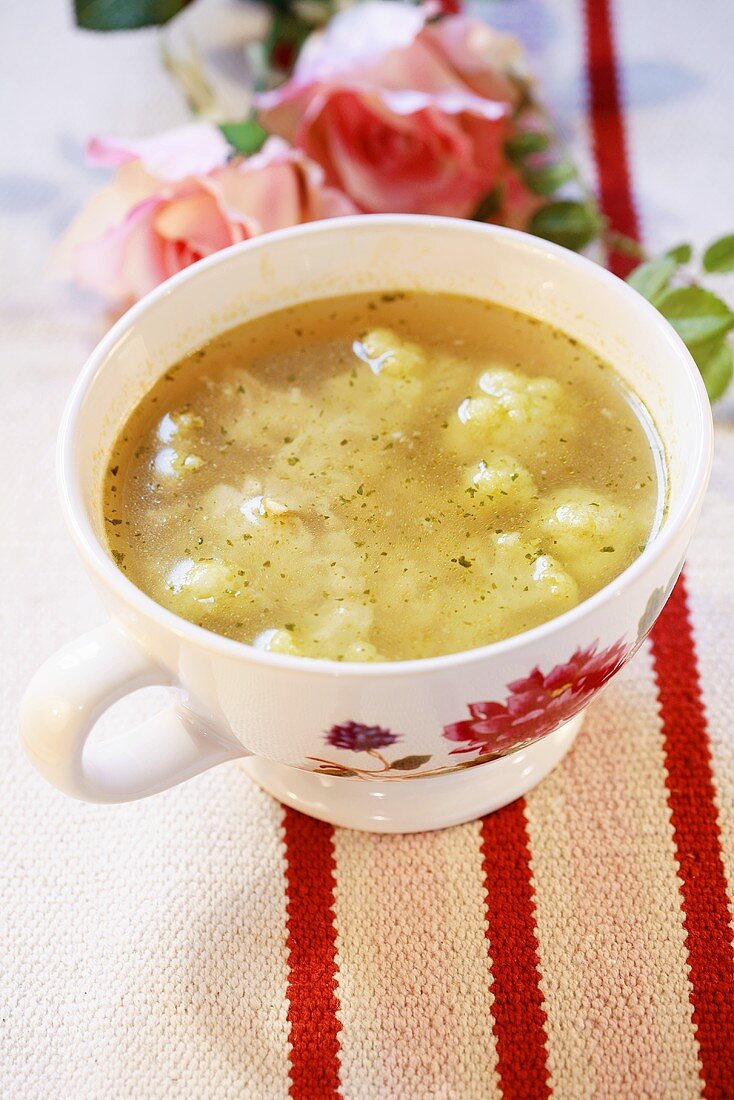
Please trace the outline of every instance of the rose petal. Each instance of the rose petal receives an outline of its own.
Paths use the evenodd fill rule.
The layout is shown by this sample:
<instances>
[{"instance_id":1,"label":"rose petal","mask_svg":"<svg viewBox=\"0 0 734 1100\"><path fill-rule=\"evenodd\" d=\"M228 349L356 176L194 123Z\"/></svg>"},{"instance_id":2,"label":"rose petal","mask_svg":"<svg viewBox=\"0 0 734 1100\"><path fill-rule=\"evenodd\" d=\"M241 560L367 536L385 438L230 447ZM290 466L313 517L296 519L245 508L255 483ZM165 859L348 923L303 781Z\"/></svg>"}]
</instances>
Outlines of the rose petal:
<instances>
[{"instance_id":1,"label":"rose petal","mask_svg":"<svg viewBox=\"0 0 734 1100\"><path fill-rule=\"evenodd\" d=\"M194 122L143 139L131 140L98 137L91 140L87 147L87 157L91 164L101 166L118 166L138 158L145 169L162 180L175 181L191 175L205 175L224 164L232 152L232 148L217 127L205 122Z\"/></svg>"},{"instance_id":2,"label":"rose petal","mask_svg":"<svg viewBox=\"0 0 734 1100\"><path fill-rule=\"evenodd\" d=\"M472 118L448 115L438 110L423 110L411 115L395 115L385 104L382 94L360 95L351 88L317 94L309 105L297 134L298 143L325 168L327 181L345 191L365 212L418 212L467 217L491 185L501 154L504 123L474 120L482 129L481 135L467 130ZM483 164L474 163L480 145Z\"/></svg>"},{"instance_id":3,"label":"rose petal","mask_svg":"<svg viewBox=\"0 0 734 1100\"><path fill-rule=\"evenodd\" d=\"M434 10L428 4L420 7L388 0L366 0L334 15L325 30L310 36L300 54L294 71L293 84L300 85L349 72L394 50L404 49L411 45ZM275 102L284 89L278 89L260 98Z\"/></svg>"},{"instance_id":4,"label":"rose petal","mask_svg":"<svg viewBox=\"0 0 734 1100\"><path fill-rule=\"evenodd\" d=\"M210 178L207 184L230 218L239 220L247 228L248 236L322 218L355 213L356 208L347 197L332 188L324 186L324 171L300 151L277 138L269 138L261 152L245 161L230 165Z\"/></svg>"},{"instance_id":5,"label":"rose petal","mask_svg":"<svg viewBox=\"0 0 734 1100\"><path fill-rule=\"evenodd\" d=\"M121 224L138 204L155 194L158 184L138 163L131 163L120 168L113 182L96 192L87 202L63 234L52 255L50 266L50 275L61 277L73 275L75 253L80 245L95 240L112 228Z\"/></svg>"},{"instance_id":6,"label":"rose petal","mask_svg":"<svg viewBox=\"0 0 734 1100\"><path fill-rule=\"evenodd\" d=\"M128 256L131 251L140 251L142 242L146 243L145 253L149 251L148 245L153 236L153 222L160 200L153 198L135 206L122 221L106 230L103 234L95 239L78 244L71 257L71 272L74 279L79 285L95 291L112 300L126 301L148 291L165 277L154 259L146 263L145 271L140 271L132 288L128 275Z\"/></svg>"},{"instance_id":7,"label":"rose petal","mask_svg":"<svg viewBox=\"0 0 734 1100\"><path fill-rule=\"evenodd\" d=\"M184 242L191 248L202 255L208 255L235 242L231 228L223 216L215 198L207 192L201 191L177 199L162 206L156 216L154 225L157 233L167 240Z\"/></svg>"},{"instance_id":8,"label":"rose petal","mask_svg":"<svg viewBox=\"0 0 734 1100\"><path fill-rule=\"evenodd\" d=\"M474 93L489 99L499 99L515 105L520 95L520 88L517 82L510 79L509 74L523 72L524 49L516 38L499 32L482 21L460 14L426 27L423 37L428 47L434 50Z\"/></svg>"}]
</instances>

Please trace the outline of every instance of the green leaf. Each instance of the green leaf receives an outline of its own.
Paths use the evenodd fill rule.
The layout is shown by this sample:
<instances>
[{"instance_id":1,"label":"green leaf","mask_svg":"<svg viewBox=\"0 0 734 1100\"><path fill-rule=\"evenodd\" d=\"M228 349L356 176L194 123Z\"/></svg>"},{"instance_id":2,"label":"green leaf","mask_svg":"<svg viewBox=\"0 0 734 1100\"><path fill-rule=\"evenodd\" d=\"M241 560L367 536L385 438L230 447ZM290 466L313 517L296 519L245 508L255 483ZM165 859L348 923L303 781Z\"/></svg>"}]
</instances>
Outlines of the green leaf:
<instances>
[{"instance_id":1,"label":"green leaf","mask_svg":"<svg viewBox=\"0 0 734 1100\"><path fill-rule=\"evenodd\" d=\"M550 135L541 132L528 130L519 133L505 142L505 152L509 159L515 163L521 162L530 154L544 151L550 145Z\"/></svg>"},{"instance_id":2,"label":"green leaf","mask_svg":"<svg viewBox=\"0 0 734 1100\"><path fill-rule=\"evenodd\" d=\"M674 260L679 264L685 264L691 261L692 255L692 246L688 243L683 243L668 250L664 255Z\"/></svg>"},{"instance_id":3,"label":"green leaf","mask_svg":"<svg viewBox=\"0 0 734 1100\"><path fill-rule=\"evenodd\" d=\"M692 353L699 367L709 398L713 403L723 395L731 382L734 371L734 356L731 348L724 339L718 339L695 348Z\"/></svg>"},{"instance_id":4,"label":"green leaf","mask_svg":"<svg viewBox=\"0 0 734 1100\"><path fill-rule=\"evenodd\" d=\"M267 137L267 133L253 117L242 122L228 123L223 123L219 125L221 132L237 154L249 155L258 151L264 143Z\"/></svg>"},{"instance_id":5,"label":"green leaf","mask_svg":"<svg viewBox=\"0 0 734 1100\"><path fill-rule=\"evenodd\" d=\"M653 302L660 293L668 287L670 279L678 267L677 261L668 255L664 257L642 263L627 277L627 282L644 297Z\"/></svg>"},{"instance_id":6,"label":"green leaf","mask_svg":"<svg viewBox=\"0 0 734 1100\"><path fill-rule=\"evenodd\" d=\"M484 222L498 213L502 205L504 197L504 190L501 185L497 185L480 201L477 207L471 216L472 220Z\"/></svg>"},{"instance_id":7,"label":"green leaf","mask_svg":"<svg viewBox=\"0 0 734 1100\"><path fill-rule=\"evenodd\" d=\"M98 31L109 31L131 29L166 23L188 5L192 0L74 0L75 19L78 27Z\"/></svg>"},{"instance_id":8,"label":"green leaf","mask_svg":"<svg viewBox=\"0 0 734 1100\"><path fill-rule=\"evenodd\" d=\"M576 201L559 201L542 208L533 217L530 223L530 231L538 236L576 251L580 250L598 235L602 224L592 204Z\"/></svg>"},{"instance_id":9,"label":"green leaf","mask_svg":"<svg viewBox=\"0 0 734 1100\"><path fill-rule=\"evenodd\" d=\"M291 70L301 46L313 29L311 23L300 17L296 10L289 10L289 4L270 3L274 10L270 26L263 43L266 55L277 69Z\"/></svg>"},{"instance_id":10,"label":"green leaf","mask_svg":"<svg viewBox=\"0 0 734 1100\"><path fill-rule=\"evenodd\" d=\"M734 233L714 241L706 250L703 257L703 268L710 273L721 273L734 271Z\"/></svg>"},{"instance_id":11,"label":"green leaf","mask_svg":"<svg viewBox=\"0 0 734 1100\"><path fill-rule=\"evenodd\" d=\"M431 755L410 755L391 762L390 768L394 770L407 771L417 769L431 760Z\"/></svg>"},{"instance_id":12,"label":"green leaf","mask_svg":"<svg viewBox=\"0 0 734 1100\"><path fill-rule=\"evenodd\" d=\"M339 766L341 765L327 766L321 765L318 770L318 775L327 775L337 777L354 777L358 775L358 773L348 768Z\"/></svg>"},{"instance_id":13,"label":"green leaf","mask_svg":"<svg viewBox=\"0 0 734 1100\"><path fill-rule=\"evenodd\" d=\"M658 298L655 304L658 309L669 321L687 345L692 346L722 336L734 326L734 314L724 302L713 293L700 287L681 287L667 291Z\"/></svg>"},{"instance_id":14,"label":"green leaf","mask_svg":"<svg viewBox=\"0 0 734 1100\"><path fill-rule=\"evenodd\" d=\"M576 175L575 165L567 161L560 161L537 169L527 169L524 173L525 181L532 191L538 194L547 195L552 194Z\"/></svg>"}]
</instances>

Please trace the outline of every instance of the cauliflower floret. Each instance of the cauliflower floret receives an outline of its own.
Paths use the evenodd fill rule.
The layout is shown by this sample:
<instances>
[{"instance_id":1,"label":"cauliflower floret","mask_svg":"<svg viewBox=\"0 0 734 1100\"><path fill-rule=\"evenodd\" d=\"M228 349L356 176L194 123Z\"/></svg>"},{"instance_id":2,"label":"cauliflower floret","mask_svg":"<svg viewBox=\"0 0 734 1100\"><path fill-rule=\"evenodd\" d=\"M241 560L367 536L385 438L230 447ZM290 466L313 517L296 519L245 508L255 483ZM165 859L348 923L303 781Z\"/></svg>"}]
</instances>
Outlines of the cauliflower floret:
<instances>
[{"instance_id":1,"label":"cauliflower floret","mask_svg":"<svg viewBox=\"0 0 734 1100\"><path fill-rule=\"evenodd\" d=\"M540 548L516 531L493 536L494 550L489 571L491 590L504 624L503 635L509 635L556 616L576 605L579 600L578 587L573 577L551 556L541 552Z\"/></svg>"},{"instance_id":2,"label":"cauliflower floret","mask_svg":"<svg viewBox=\"0 0 734 1100\"><path fill-rule=\"evenodd\" d=\"M304 526L302 518L281 498L263 493L261 483L252 477L247 477L240 490L224 482L211 487L200 498L201 510L196 521L201 527L206 529L214 540L222 543L228 540L241 540L244 534L253 535L255 529L265 532L288 532L290 536L300 537Z\"/></svg>"},{"instance_id":3,"label":"cauliflower floret","mask_svg":"<svg viewBox=\"0 0 734 1100\"><path fill-rule=\"evenodd\" d=\"M575 487L556 491L541 501L534 519L533 527L543 546L557 556L582 584L597 584L619 572L620 562L629 552L634 542L636 532L627 508L603 494L589 489Z\"/></svg>"},{"instance_id":4,"label":"cauliflower floret","mask_svg":"<svg viewBox=\"0 0 734 1100\"><path fill-rule=\"evenodd\" d=\"M578 601L577 587L574 580L552 556L540 552L538 547L521 536L519 532L508 532L495 536L496 553L494 569L504 572L509 591L513 593L513 602L537 602L538 595L543 600L572 604ZM525 587L529 583L531 587L527 594Z\"/></svg>"},{"instance_id":5,"label":"cauliflower floret","mask_svg":"<svg viewBox=\"0 0 734 1100\"><path fill-rule=\"evenodd\" d=\"M203 459L195 453L181 453L169 445L160 449L153 458L152 467L157 476L166 480L178 479L184 474L197 471L205 464Z\"/></svg>"},{"instance_id":6,"label":"cauliflower floret","mask_svg":"<svg viewBox=\"0 0 734 1100\"><path fill-rule=\"evenodd\" d=\"M442 580L436 579L440 576L439 555L431 556L421 565L414 559L392 554L385 558L378 576L372 579L378 598L378 604L385 612L376 620L373 635L378 645L383 651L392 652L400 650L406 653L408 642L411 648L409 656L423 656L435 646L435 652L441 652L447 623ZM406 638L405 625L409 618L411 635Z\"/></svg>"},{"instance_id":7,"label":"cauliflower floret","mask_svg":"<svg viewBox=\"0 0 734 1100\"><path fill-rule=\"evenodd\" d=\"M152 461L152 468L155 474L165 481L178 480L182 475L198 470L205 464L203 458L194 452L195 443L192 437L196 431L204 426L204 419L193 411L185 409L178 412L166 413L159 423L156 433L160 442L166 444L157 451Z\"/></svg>"},{"instance_id":8,"label":"cauliflower floret","mask_svg":"<svg viewBox=\"0 0 734 1100\"><path fill-rule=\"evenodd\" d=\"M380 661L385 659L371 642L363 641L354 641L348 645L344 651L343 660L353 662L358 662L362 663L367 662Z\"/></svg>"},{"instance_id":9,"label":"cauliflower floret","mask_svg":"<svg viewBox=\"0 0 734 1100\"><path fill-rule=\"evenodd\" d=\"M401 337L389 328L376 328L369 331L359 339L354 341L353 349L356 356L370 367L374 374L405 378L414 375L424 364L424 357L417 345Z\"/></svg>"},{"instance_id":10,"label":"cauliflower floret","mask_svg":"<svg viewBox=\"0 0 734 1100\"><path fill-rule=\"evenodd\" d=\"M280 519L289 513L290 509L283 502L262 494L255 494L242 500L238 509L249 523L258 527L268 524L274 519Z\"/></svg>"},{"instance_id":11,"label":"cauliflower floret","mask_svg":"<svg viewBox=\"0 0 734 1100\"><path fill-rule=\"evenodd\" d=\"M368 435L369 428L361 423L361 414L353 418L345 416L325 432L322 422L303 426L293 438L271 457L267 479L268 495L291 506L305 507L328 513L330 503L341 495L350 496L361 479L346 467L354 463L354 455L362 450L362 442ZM334 462L334 440L339 447L343 438L346 442L340 450L339 461Z\"/></svg>"},{"instance_id":12,"label":"cauliflower floret","mask_svg":"<svg viewBox=\"0 0 734 1100\"><path fill-rule=\"evenodd\" d=\"M265 651L296 656L300 656L301 652L294 642L290 631L281 629L270 629L264 631L256 637L253 643L255 648Z\"/></svg>"},{"instance_id":13,"label":"cauliflower floret","mask_svg":"<svg viewBox=\"0 0 734 1100\"><path fill-rule=\"evenodd\" d=\"M408 561L406 573L402 562L389 563L383 582L383 596L395 609L395 623L379 620L375 634L376 643L389 652L399 645L404 651L408 640L411 647L410 657L455 651L458 634L463 648L469 649L520 632L562 613L578 602L578 589L573 579L558 563L516 532L502 534L478 533L463 539L460 549L449 559L436 559L428 573ZM406 640L404 632L405 615L398 619L399 611L410 612L410 637Z\"/></svg>"},{"instance_id":14,"label":"cauliflower floret","mask_svg":"<svg viewBox=\"0 0 734 1100\"><path fill-rule=\"evenodd\" d=\"M229 420L223 445L229 442L270 449L273 443L281 441L285 436L295 436L303 416L303 410L300 390L296 387L280 389L267 385L245 371L238 371L233 377L233 390L237 411Z\"/></svg>"},{"instance_id":15,"label":"cauliflower floret","mask_svg":"<svg viewBox=\"0 0 734 1100\"><path fill-rule=\"evenodd\" d=\"M176 563L167 574L166 583L169 592L195 602L212 605L217 600L236 589L236 580L230 567L220 558L215 557L196 562L190 558L185 558Z\"/></svg>"},{"instance_id":16,"label":"cauliflower floret","mask_svg":"<svg viewBox=\"0 0 734 1100\"><path fill-rule=\"evenodd\" d=\"M346 657L347 653L354 654L356 644L365 644L371 628L373 615L371 606L354 600L341 600L327 599L315 610L302 617L299 632L308 641L307 650L310 655L335 660L359 660L354 656Z\"/></svg>"},{"instance_id":17,"label":"cauliflower floret","mask_svg":"<svg viewBox=\"0 0 734 1100\"><path fill-rule=\"evenodd\" d=\"M457 410L457 420L451 427L448 440L460 449L476 448L477 440L485 440L510 450L521 450L527 454L553 438L568 438L573 430L573 419L564 406L568 398L562 386L554 379L542 377L529 377L520 372L497 367L483 373L478 383L482 395L466 397Z\"/></svg>"},{"instance_id":18,"label":"cauliflower floret","mask_svg":"<svg viewBox=\"0 0 734 1100\"><path fill-rule=\"evenodd\" d=\"M396 423L407 415L421 395L423 388L421 369L425 364L424 356L417 345L397 335L393 330L385 328L375 328L353 343L354 354L381 380L382 386L388 384L396 400L392 415Z\"/></svg>"},{"instance_id":19,"label":"cauliflower floret","mask_svg":"<svg viewBox=\"0 0 734 1100\"><path fill-rule=\"evenodd\" d=\"M158 425L157 434L159 441L169 444L173 439L189 433L204 426L205 421L201 416L190 410L183 410L175 413L166 413Z\"/></svg>"},{"instance_id":20,"label":"cauliflower floret","mask_svg":"<svg viewBox=\"0 0 734 1100\"><path fill-rule=\"evenodd\" d=\"M536 488L534 480L528 469L510 455L503 452L495 452L466 470L466 490L473 500L478 499L491 501L491 510L494 514L525 507L536 497Z\"/></svg>"},{"instance_id":21,"label":"cauliflower floret","mask_svg":"<svg viewBox=\"0 0 734 1100\"><path fill-rule=\"evenodd\" d=\"M554 558L544 552L537 542L526 538L517 530L487 535L476 535L465 542L459 564L467 566L462 572L462 577L473 577L472 586L468 592L467 617L475 621L473 645L483 645L488 627L495 638L506 638L561 614L579 602L578 585L569 572Z\"/></svg>"}]
</instances>

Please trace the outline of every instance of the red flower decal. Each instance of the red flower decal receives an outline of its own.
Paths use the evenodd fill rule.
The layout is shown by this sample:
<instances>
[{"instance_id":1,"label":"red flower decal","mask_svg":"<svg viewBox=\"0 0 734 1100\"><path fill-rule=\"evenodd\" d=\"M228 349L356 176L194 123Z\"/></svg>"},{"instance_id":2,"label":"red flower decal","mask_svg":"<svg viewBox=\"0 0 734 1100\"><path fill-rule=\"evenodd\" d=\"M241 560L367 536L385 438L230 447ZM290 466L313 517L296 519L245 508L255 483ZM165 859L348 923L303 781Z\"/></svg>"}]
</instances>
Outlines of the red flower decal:
<instances>
[{"instance_id":1,"label":"red flower decal","mask_svg":"<svg viewBox=\"0 0 734 1100\"><path fill-rule=\"evenodd\" d=\"M444 727L444 737L463 744L451 754L474 752L505 752L531 742L549 733L582 710L595 692L618 671L624 662L628 652L621 639L606 649L597 653L598 641L585 649L577 649L567 662L557 665L546 675L537 667L525 678L507 684L509 694L504 703L491 701L468 704L471 718Z\"/></svg>"}]
</instances>

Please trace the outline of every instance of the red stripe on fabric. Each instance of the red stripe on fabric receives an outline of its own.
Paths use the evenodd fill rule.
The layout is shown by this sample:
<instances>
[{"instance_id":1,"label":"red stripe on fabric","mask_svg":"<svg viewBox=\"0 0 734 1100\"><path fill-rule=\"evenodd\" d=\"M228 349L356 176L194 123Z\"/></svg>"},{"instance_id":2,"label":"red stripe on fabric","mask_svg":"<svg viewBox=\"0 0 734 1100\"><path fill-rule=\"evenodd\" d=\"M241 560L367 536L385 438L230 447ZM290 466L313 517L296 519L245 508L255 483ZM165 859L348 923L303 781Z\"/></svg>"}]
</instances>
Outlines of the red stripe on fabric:
<instances>
[{"instance_id":1,"label":"red stripe on fabric","mask_svg":"<svg viewBox=\"0 0 734 1100\"><path fill-rule=\"evenodd\" d=\"M709 748L684 581L681 577L652 634L652 652L658 683L666 758L668 797L680 876L692 992L693 1020L699 1045L705 1097L734 1096L734 949L725 873L721 854L720 837Z\"/></svg>"},{"instance_id":2,"label":"red stripe on fabric","mask_svg":"<svg viewBox=\"0 0 734 1100\"><path fill-rule=\"evenodd\" d=\"M682 577L652 634L652 653L657 680L663 730L669 804L682 883L682 904L690 970L692 1014L700 1051L704 1097L734 1096L734 959L731 920L722 854L709 747L684 581ZM610 0L585 0L588 79L593 140L598 173L600 206L614 228L638 240L639 227L634 205L616 63ZM619 276L626 276L635 262L618 253L610 256L610 266Z\"/></svg>"},{"instance_id":3,"label":"red stripe on fabric","mask_svg":"<svg viewBox=\"0 0 734 1100\"><path fill-rule=\"evenodd\" d=\"M539 982L539 963L529 845L526 823L524 800L520 799L483 819L481 828L483 867L487 897L487 929L494 1001L492 1010L497 1053L497 1069L504 1097L527 1100L547 1100L551 1093L548 1076L545 1023L546 1017Z\"/></svg>"},{"instance_id":4,"label":"red stripe on fabric","mask_svg":"<svg viewBox=\"0 0 734 1100\"><path fill-rule=\"evenodd\" d=\"M615 58L611 3L607 0L586 0L584 7L584 18L587 57L587 79L592 140L598 178L599 201L602 211L609 220L612 229L635 240L639 240L639 227L631 185L618 73ZM611 251L608 256L608 265L613 272L624 279L639 262L621 252Z\"/></svg>"},{"instance_id":5,"label":"red stripe on fabric","mask_svg":"<svg viewBox=\"0 0 734 1100\"><path fill-rule=\"evenodd\" d=\"M287 867L287 943L289 974L287 994L289 1002L291 1083L290 1094L295 1100L330 1100L339 1096L339 1033L341 1026L337 1018L336 946L333 915L334 887L333 827L286 807L284 811L284 833Z\"/></svg>"}]
</instances>

